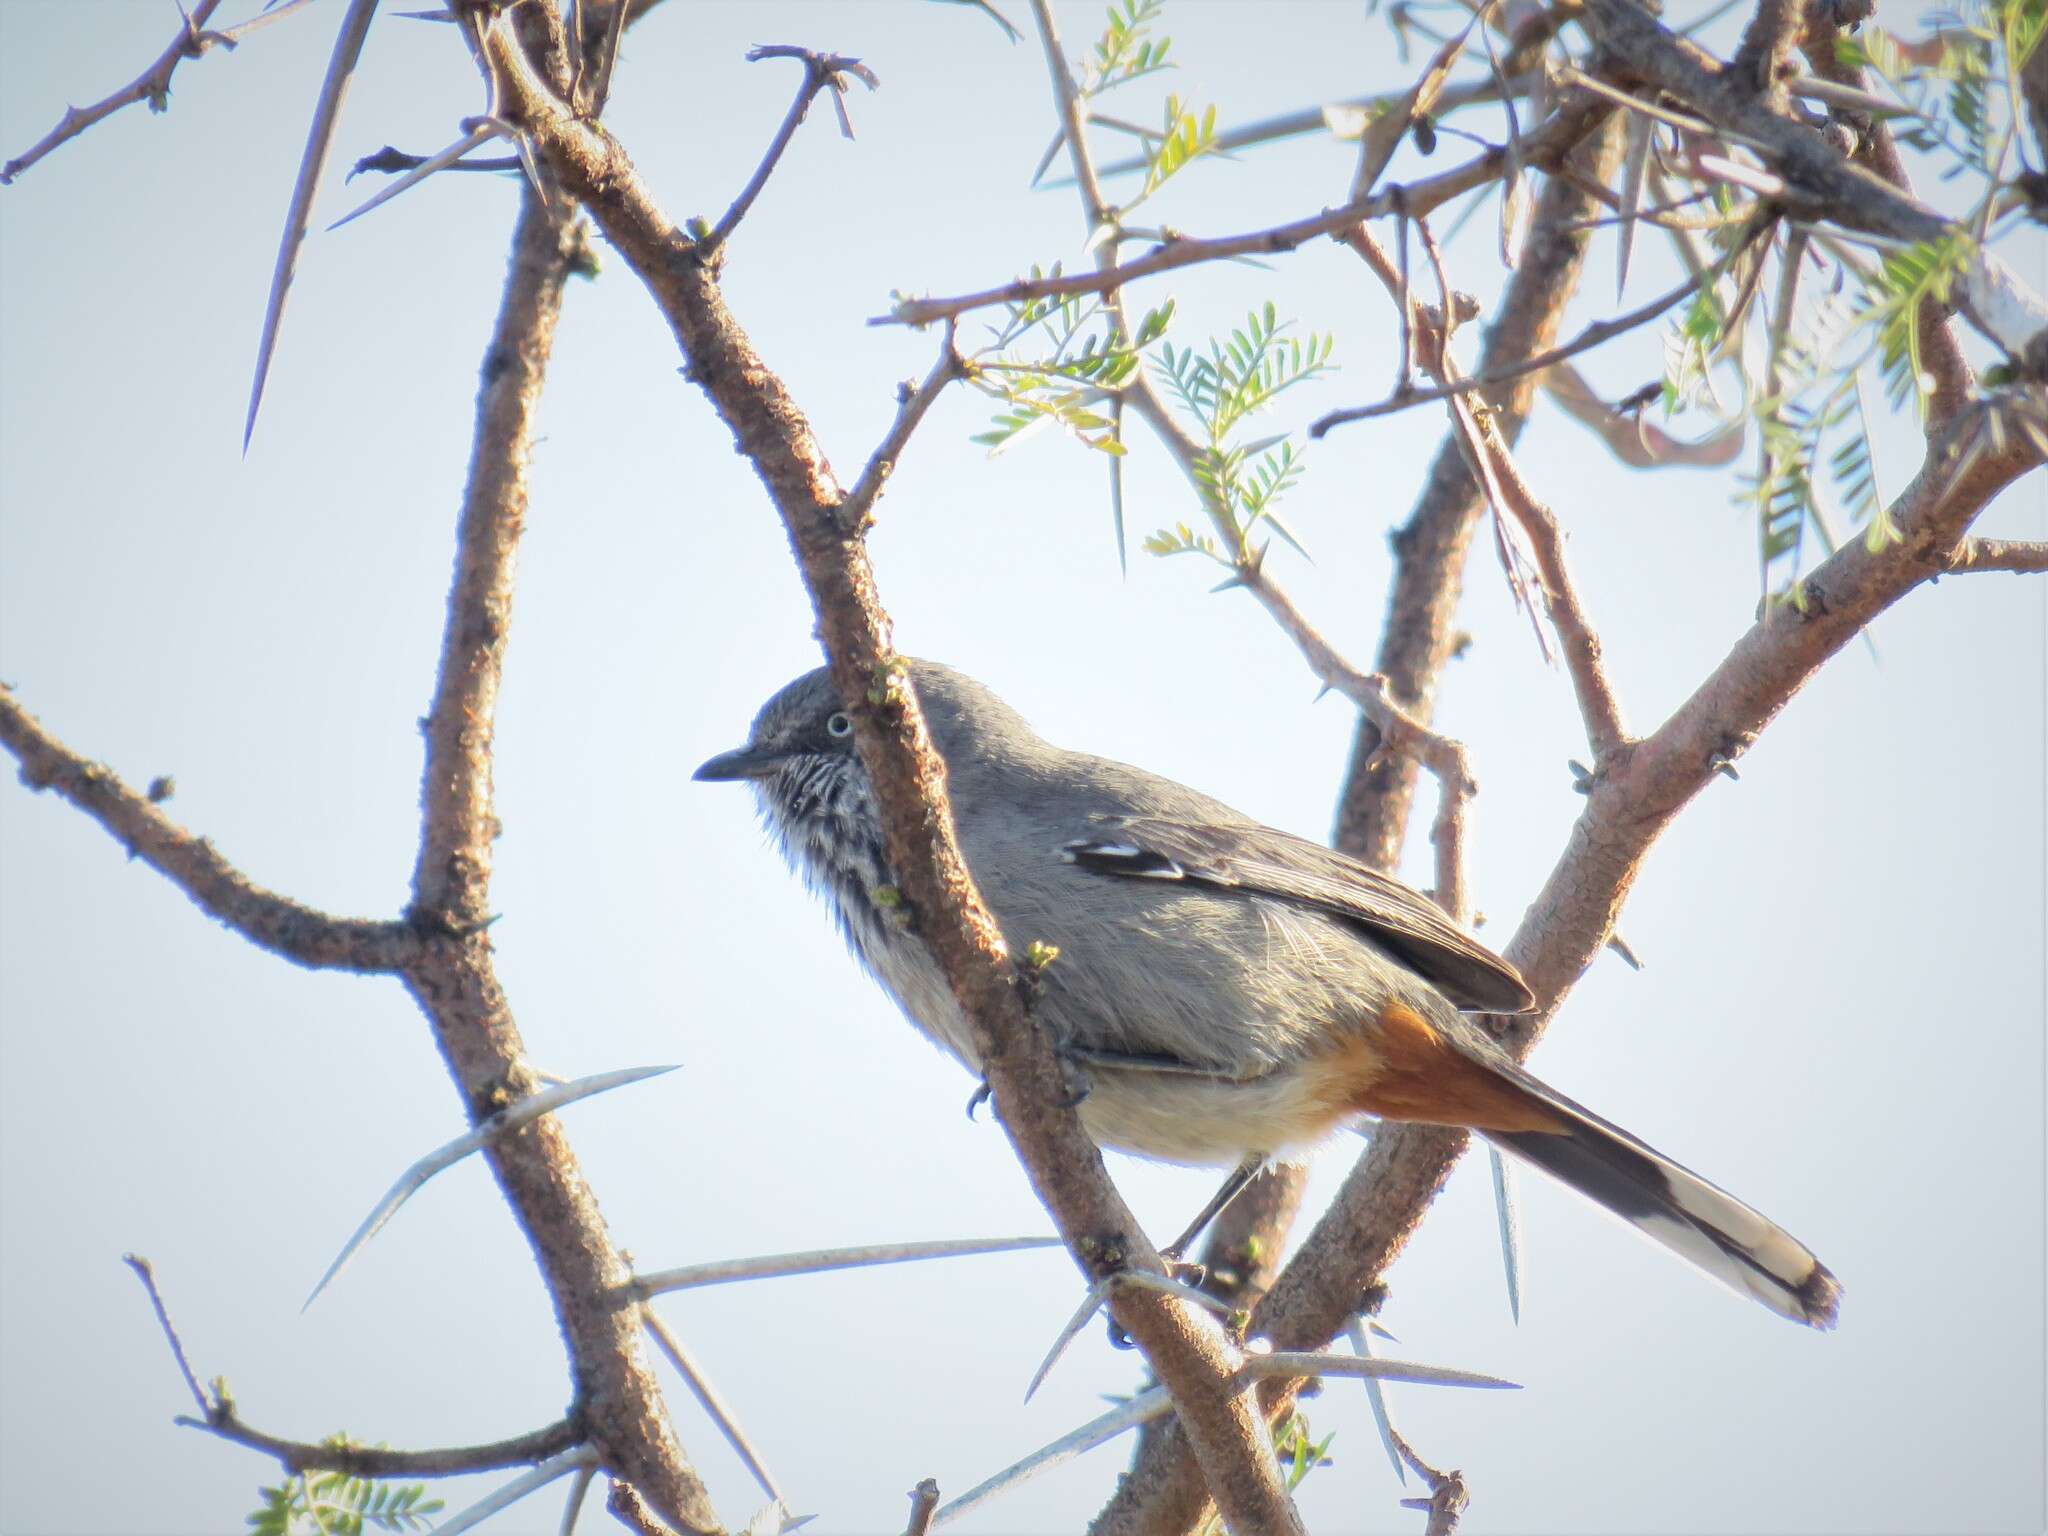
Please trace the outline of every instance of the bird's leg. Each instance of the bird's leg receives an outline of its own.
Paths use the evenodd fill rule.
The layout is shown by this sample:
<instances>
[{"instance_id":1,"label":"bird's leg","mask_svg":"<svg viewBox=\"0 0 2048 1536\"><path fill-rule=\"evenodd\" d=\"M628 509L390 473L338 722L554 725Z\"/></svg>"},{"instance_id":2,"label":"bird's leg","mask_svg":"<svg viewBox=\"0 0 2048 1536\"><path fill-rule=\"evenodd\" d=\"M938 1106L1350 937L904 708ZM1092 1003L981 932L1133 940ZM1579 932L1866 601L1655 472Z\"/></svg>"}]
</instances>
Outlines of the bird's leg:
<instances>
[{"instance_id":1,"label":"bird's leg","mask_svg":"<svg viewBox=\"0 0 2048 1536\"><path fill-rule=\"evenodd\" d=\"M1197 1214L1183 1233L1160 1252L1171 1273L1181 1268L1183 1256L1205 1229L1263 1168L1265 1161L1263 1156L1251 1155L1233 1169L1216 1192Z\"/></svg>"},{"instance_id":2,"label":"bird's leg","mask_svg":"<svg viewBox=\"0 0 2048 1536\"><path fill-rule=\"evenodd\" d=\"M1264 1167L1265 1158L1250 1155L1234 1169L1181 1235L1171 1244L1159 1251L1168 1279L1183 1285L1198 1287L1208 1278L1204 1265L1185 1261L1183 1256L1207 1227ZM1118 1349L1132 1348L1132 1342L1112 1317L1108 1323L1109 1342Z\"/></svg>"}]
</instances>

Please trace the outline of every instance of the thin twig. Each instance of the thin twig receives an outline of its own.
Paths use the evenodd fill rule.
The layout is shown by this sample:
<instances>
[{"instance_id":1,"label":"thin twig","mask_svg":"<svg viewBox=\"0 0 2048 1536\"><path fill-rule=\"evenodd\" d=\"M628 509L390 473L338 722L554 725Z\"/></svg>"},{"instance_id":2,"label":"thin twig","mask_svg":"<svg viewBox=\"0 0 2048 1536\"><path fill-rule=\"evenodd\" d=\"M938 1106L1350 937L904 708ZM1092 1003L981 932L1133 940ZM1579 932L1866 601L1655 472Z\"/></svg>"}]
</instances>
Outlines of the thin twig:
<instances>
[{"instance_id":1,"label":"thin twig","mask_svg":"<svg viewBox=\"0 0 2048 1536\"><path fill-rule=\"evenodd\" d=\"M2017 574L2030 574L2048 571L2048 541L2031 541L1976 537L1965 540L1952 558L1948 568L1951 573L2000 571Z\"/></svg>"},{"instance_id":2,"label":"thin twig","mask_svg":"<svg viewBox=\"0 0 2048 1536\"><path fill-rule=\"evenodd\" d=\"M936 1479L926 1478L920 1481L910 1493L911 1509L904 1536L928 1536L939 1503L940 1489Z\"/></svg>"},{"instance_id":3,"label":"thin twig","mask_svg":"<svg viewBox=\"0 0 2048 1536\"><path fill-rule=\"evenodd\" d=\"M188 15L181 10L180 30L160 56L132 82L86 108L67 107L56 126L26 152L0 166L0 185L10 185L21 173L65 143L77 137L102 120L135 103L147 101L153 113L167 110L172 75L183 60L200 58L217 44L233 50L236 39L222 32L206 30L205 25L220 4L220 0L201 0Z\"/></svg>"},{"instance_id":4,"label":"thin twig","mask_svg":"<svg viewBox=\"0 0 2048 1536\"><path fill-rule=\"evenodd\" d=\"M205 912L258 946L307 967L390 974L402 970L419 952L419 936L404 923L340 918L312 909L254 884L204 840L182 829L145 795L129 787L110 768L90 762L64 745L20 705L10 690L0 684L0 740L19 762L22 782L32 789L50 789L100 824L127 852L164 876Z\"/></svg>"},{"instance_id":5,"label":"thin twig","mask_svg":"<svg viewBox=\"0 0 2048 1536\"><path fill-rule=\"evenodd\" d=\"M409 190L437 172L458 168L464 157L485 144L506 136L505 126L496 120L486 119L441 150L425 158L347 213L330 223L326 230L331 233L351 223ZM525 162L515 155L512 166L523 168ZM490 162L497 169L501 162Z\"/></svg>"},{"instance_id":6,"label":"thin twig","mask_svg":"<svg viewBox=\"0 0 2048 1536\"><path fill-rule=\"evenodd\" d=\"M1473 412L1476 431L1469 436L1474 452L1485 461L1489 483L1497 488L1526 535L1536 558L1546 612L1562 646L1565 667L1570 677L1593 754L1596 774L1628 742L1612 682L1605 667L1602 645L1589 620L1566 561L1563 530L1553 510L1534 494L1488 412Z\"/></svg>"},{"instance_id":7,"label":"thin twig","mask_svg":"<svg viewBox=\"0 0 2048 1536\"><path fill-rule=\"evenodd\" d=\"M316 1443L287 1440L260 1432L239 1419L236 1403L217 1380L217 1396L210 1398L200 1385L160 1293L149 1261L131 1253L123 1258L143 1284L170 1349L202 1417L178 1416L173 1422L273 1456L292 1474L328 1469L362 1477L445 1476L497 1469L544 1460L576 1445L582 1436L574 1415L538 1431L491 1444L408 1452L338 1440Z\"/></svg>"},{"instance_id":8,"label":"thin twig","mask_svg":"<svg viewBox=\"0 0 2048 1536\"><path fill-rule=\"evenodd\" d=\"M1174 240L1133 261L1036 280L1021 280L962 296L906 300L888 315L875 317L869 323L921 325L983 307L1038 298L1109 292L1139 279L1183 267L1241 256L1288 252L1316 237L1337 234L1365 219L1383 216L1400 207L1417 216L1499 176L1506 165L1506 151L1497 147L1452 170L1409 184L1396 184L1314 216L1258 230L1214 238ZM1525 137L1524 149L1530 163L1542 165L1545 155L1560 152L1584 132L1583 120L1562 111Z\"/></svg>"},{"instance_id":9,"label":"thin twig","mask_svg":"<svg viewBox=\"0 0 2048 1536\"><path fill-rule=\"evenodd\" d=\"M1426 1510L1429 1516L1423 1536L1450 1536L1456 1529L1460 1518L1469 1501L1469 1490L1462 1475L1458 1470L1439 1471L1423 1461L1398 1432L1390 1430L1395 1448L1431 1491L1428 1500L1403 1500L1404 1506Z\"/></svg>"},{"instance_id":10,"label":"thin twig","mask_svg":"<svg viewBox=\"0 0 2048 1536\"><path fill-rule=\"evenodd\" d=\"M195 1429L276 1458L289 1472L334 1471L367 1478L440 1477L503 1469L542 1461L576 1447L582 1438L580 1426L568 1418L539 1430L489 1444L412 1451L345 1443L308 1443L275 1437L252 1428L238 1417L233 1399L223 1399L203 1420L181 1415L173 1420L178 1426Z\"/></svg>"},{"instance_id":11,"label":"thin twig","mask_svg":"<svg viewBox=\"0 0 2048 1536\"><path fill-rule=\"evenodd\" d=\"M1504 369L1486 370L1434 389L1413 391L1403 397L1327 413L1308 428L1311 437L1320 438L1335 426L1381 416L1419 405L1483 389L1537 372L1653 320L1696 291L1712 272L1686 280L1656 299L1622 315L1588 325L1573 339ZM1745 249L1761 228L1755 225L1735 249ZM1733 250L1723 260L1723 265L1737 253Z\"/></svg>"},{"instance_id":12,"label":"thin twig","mask_svg":"<svg viewBox=\"0 0 2048 1536\"><path fill-rule=\"evenodd\" d=\"M372 173L399 174L419 168L432 157L406 152L387 144L378 150L357 160L351 168L346 179L351 181L358 175ZM442 166L443 173L500 173L522 170L522 161L516 156L467 158Z\"/></svg>"},{"instance_id":13,"label":"thin twig","mask_svg":"<svg viewBox=\"0 0 2048 1536\"><path fill-rule=\"evenodd\" d=\"M966 366L955 345L956 322L946 320L937 358L920 386L900 389L898 411L886 435L868 460L856 484L838 511L839 522L848 530L865 529L871 518L873 509L910 438L934 402L951 382L966 376Z\"/></svg>"},{"instance_id":14,"label":"thin twig","mask_svg":"<svg viewBox=\"0 0 2048 1536\"><path fill-rule=\"evenodd\" d=\"M707 258L721 247L744 218L767 183L820 89L843 90L843 74L852 73L872 90L878 83L875 74L855 58L784 45L767 45L753 48L746 56L749 63L774 58L795 58L804 65L804 76L791 105L752 176L712 231L699 242L699 255Z\"/></svg>"},{"instance_id":15,"label":"thin twig","mask_svg":"<svg viewBox=\"0 0 2048 1536\"><path fill-rule=\"evenodd\" d=\"M144 1286L152 1307L179 1369L194 1400L202 1414L212 1413L213 1405L201 1387L159 1291L150 1262L141 1256L132 1253L123 1255L123 1262L131 1268Z\"/></svg>"}]
</instances>

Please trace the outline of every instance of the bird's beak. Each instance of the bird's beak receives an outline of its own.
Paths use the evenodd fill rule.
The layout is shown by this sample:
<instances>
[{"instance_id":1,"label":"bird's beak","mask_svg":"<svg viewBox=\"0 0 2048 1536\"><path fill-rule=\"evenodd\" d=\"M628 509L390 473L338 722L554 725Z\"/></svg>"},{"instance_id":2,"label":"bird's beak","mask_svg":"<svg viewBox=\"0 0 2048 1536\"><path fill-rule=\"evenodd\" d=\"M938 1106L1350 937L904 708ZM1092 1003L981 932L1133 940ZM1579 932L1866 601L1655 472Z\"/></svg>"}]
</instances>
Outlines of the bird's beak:
<instances>
[{"instance_id":1,"label":"bird's beak","mask_svg":"<svg viewBox=\"0 0 2048 1536\"><path fill-rule=\"evenodd\" d=\"M781 760L781 754L763 751L752 747L745 747L713 756L697 768L691 777L698 781L732 781L758 779L772 772Z\"/></svg>"}]
</instances>

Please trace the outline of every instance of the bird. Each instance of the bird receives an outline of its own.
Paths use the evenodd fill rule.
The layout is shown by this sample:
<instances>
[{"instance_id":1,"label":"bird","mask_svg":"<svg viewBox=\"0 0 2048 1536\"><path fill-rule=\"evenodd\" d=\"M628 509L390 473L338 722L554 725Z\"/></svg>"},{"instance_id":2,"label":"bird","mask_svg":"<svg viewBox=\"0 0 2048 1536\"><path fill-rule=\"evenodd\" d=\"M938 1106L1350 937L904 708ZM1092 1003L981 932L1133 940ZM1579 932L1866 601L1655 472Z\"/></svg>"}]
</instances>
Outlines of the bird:
<instances>
[{"instance_id":1,"label":"bird","mask_svg":"<svg viewBox=\"0 0 2048 1536\"><path fill-rule=\"evenodd\" d=\"M1378 1120L1464 1127L1559 1181L1715 1279L1793 1321L1825 1329L1836 1322L1842 1286L1810 1249L1745 1203L1532 1076L1468 1013L1515 1014L1536 1001L1515 967L1480 944L1422 893L1329 847L1277 830L1169 778L1048 743L986 685L936 661L908 660L907 673L946 773L960 852L1012 952L1057 955L1037 972L1034 1008L1084 1082L1076 1112L1097 1144L1165 1162L1230 1168L1229 1179L1166 1254L1174 1258L1267 1161L1304 1154L1339 1129ZM854 749L852 715L821 667L787 684L758 711L745 744L698 767L696 780L748 782L783 856L828 905L855 955L926 1036L979 1075L973 1031L897 890L869 777Z\"/></svg>"}]
</instances>

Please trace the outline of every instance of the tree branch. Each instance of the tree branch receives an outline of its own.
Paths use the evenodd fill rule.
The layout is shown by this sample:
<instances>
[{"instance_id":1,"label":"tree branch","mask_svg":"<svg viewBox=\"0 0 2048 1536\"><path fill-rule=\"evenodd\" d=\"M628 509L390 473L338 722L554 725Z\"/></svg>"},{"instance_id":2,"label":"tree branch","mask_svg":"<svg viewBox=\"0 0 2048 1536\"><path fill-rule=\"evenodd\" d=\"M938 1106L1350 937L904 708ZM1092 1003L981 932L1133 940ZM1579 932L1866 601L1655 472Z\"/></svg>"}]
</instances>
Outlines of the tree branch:
<instances>
[{"instance_id":1,"label":"tree branch","mask_svg":"<svg viewBox=\"0 0 2048 1536\"><path fill-rule=\"evenodd\" d=\"M1133 261L1033 280L1020 279L1001 286L959 296L908 300L869 323L922 325L992 305L1016 303L1035 298L1111 292L1141 278L1192 265L1245 255L1286 253L1319 236L1335 235L1360 221L1401 211L1419 216L1504 173L1510 156L1506 147L1492 147L1460 167L1410 184L1396 184L1315 215L1263 229L1207 239L1177 239ZM1568 101L1522 140L1522 163L1545 169L1585 134L1593 114L1606 109Z\"/></svg>"},{"instance_id":2,"label":"tree branch","mask_svg":"<svg viewBox=\"0 0 2048 1536\"><path fill-rule=\"evenodd\" d=\"M1783 92L1780 77L1804 31L1808 0L1760 0L1729 64L1729 71L1737 81L1767 100L1783 101Z\"/></svg>"},{"instance_id":3,"label":"tree branch","mask_svg":"<svg viewBox=\"0 0 2048 1536\"><path fill-rule=\"evenodd\" d=\"M1989 416L2011 402L1991 402L1959 419L1889 510L1904 538L1874 554L1861 539L1845 546L1813 572L1807 612L1774 604L1678 711L1595 783L1566 849L1505 952L1539 999L1539 1011L1506 1021L1502 1044L1525 1058L1570 987L1613 932L1614 920L1650 849L1677 812L1714 779L1715 765L1742 751L1824 663L1887 607L1949 568L1970 524L1997 491L2044 461L2044 451L2023 431L1992 431ZM1466 1133L1419 1126L1384 1127L1332 1206L1254 1315L1250 1334L1271 1338L1276 1349L1315 1348L1344 1324L1346 1299L1380 1278L1403 1247L1467 1141Z\"/></svg>"},{"instance_id":4,"label":"tree branch","mask_svg":"<svg viewBox=\"0 0 2048 1536\"><path fill-rule=\"evenodd\" d=\"M1930 437L1938 433L1975 393L1975 375L1966 358L1956 321L1941 305L1922 303L1916 317L1920 360L1935 387L1925 396L1925 428ZM1802 47L1814 74L1832 83L1867 91L1865 71L1844 64L1836 52L1837 39L1853 17L1832 15L1837 6L1811 0ZM1914 193L1910 176L1889 125L1883 119L1855 114L1849 120L1856 133L1855 161L1909 197Z\"/></svg>"},{"instance_id":5,"label":"tree branch","mask_svg":"<svg viewBox=\"0 0 2048 1536\"><path fill-rule=\"evenodd\" d=\"M1437 679L1458 644L1453 623L1467 550L1484 501L1465 462L1454 433L1444 438L1413 514L1391 537L1395 568L1376 668L1389 679L1395 699L1422 721L1430 718ZM1591 236L1582 223L1597 207L1579 182L1601 183L1611 174L1621 146L1617 120L1612 119L1586 152L1592 161L1583 177L1554 176L1540 194L1523 260L1510 278L1481 356L1478 372L1512 371L1517 362L1546 349L1560 329L1566 305L1576 290ZM1335 846L1390 873L1397 867L1416 784L1413 763L1380 755L1378 731L1362 717L1337 805ZM1488 395L1505 441L1516 440L1534 392L1534 374L1522 373Z\"/></svg>"},{"instance_id":6,"label":"tree branch","mask_svg":"<svg viewBox=\"0 0 2048 1536\"><path fill-rule=\"evenodd\" d=\"M487 933L492 845L498 827L492 806L491 743L513 595L514 558L528 510L528 464L541 389L566 279L589 259L579 221L559 205L560 223L525 184L501 308L480 373L476 423L435 693L425 725L421 842L411 911L428 942L405 974L474 1122L539 1089L494 966ZM633 1309L617 1301L632 1280L555 1116L546 1116L510 1135L492 1138L483 1151L534 1249L568 1352L585 1437L610 1473L630 1482L671 1524L700 1533L722 1528L705 1490L675 1439ZM487 33L496 45L524 57L508 29L496 25Z\"/></svg>"},{"instance_id":7,"label":"tree branch","mask_svg":"<svg viewBox=\"0 0 2048 1536\"><path fill-rule=\"evenodd\" d=\"M618 143L598 125L579 120L542 83L523 56L496 31L486 36L487 56L506 108L642 280L668 320L699 384L759 474L779 514L816 609L834 683L855 718L855 741L883 814L888 857L917 916L920 931L974 1027L976 1048L1001 1108L1001 1122L1078 1263L1093 1281L1131 1268L1159 1272L1158 1257L1110 1182L1099 1153L1072 1111L1063 1071L1028 1008L1006 947L957 850L945 801L943 770L894 650L862 541L839 518L845 499L805 418L727 307L711 270L655 203ZM1279 1478L1264 1420L1232 1379L1236 1354L1211 1318L1180 1300L1137 1286L1114 1291L1110 1309L1172 1392L1227 1517L1242 1529L1282 1533L1300 1529Z\"/></svg>"},{"instance_id":8,"label":"tree branch","mask_svg":"<svg viewBox=\"0 0 2048 1536\"><path fill-rule=\"evenodd\" d=\"M872 511L909 440L936 399L950 383L966 376L967 366L955 346L955 322L946 321L937 358L922 383L913 388L907 382L899 388L897 415L883 440L870 457L854 487L840 508L840 524L851 530L864 531L871 519Z\"/></svg>"},{"instance_id":9,"label":"tree branch","mask_svg":"<svg viewBox=\"0 0 2048 1536\"><path fill-rule=\"evenodd\" d=\"M574 1415L538 1431L491 1444L423 1451L398 1451L340 1440L317 1443L286 1440L257 1431L238 1418L235 1403L217 1378L213 1398L201 1388L158 1288L150 1261L130 1253L123 1258L143 1285L171 1352L202 1417L178 1416L174 1422L273 1456L292 1474L328 1469L371 1478L456 1475L542 1461L581 1442Z\"/></svg>"},{"instance_id":10,"label":"tree branch","mask_svg":"<svg viewBox=\"0 0 2048 1536\"><path fill-rule=\"evenodd\" d=\"M254 884L202 838L194 837L104 765L90 762L63 744L20 705L11 690L0 684L0 739L19 762L21 781L33 790L51 789L106 829L129 853L165 877L210 916L259 947L310 968L396 974L419 953L419 937L404 923L340 918L310 908Z\"/></svg>"},{"instance_id":11,"label":"tree branch","mask_svg":"<svg viewBox=\"0 0 2048 1536\"><path fill-rule=\"evenodd\" d=\"M1467 551L1484 503L1454 437L1446 435L1412 516L1392 537L1395 571L1377 663L1395 702L1420 723L1430 719L1437 679L1459 642L1453 624ZM1579 225L1598 205L1574 180L1554 175L1539 192L1521 262L1510 277L1481 358L1480 368L1506 367L1547 347L1559 330L1567 303L1577 288L1592 235ZM1334 845L1384 871L1397 868L1420 772L1415 757L1382 753L1379 729L1362 715L1338 806ZM1178 1425L1166 1425L1145 1445L1131 1472L1090 1528L1094 1536L1135 1536L1194 1529L1207 1502ZM1593 181L1611 177L1621 149L1620 119L1604 112L1576 158ZM1506 438L1517 436L1535 390L1534 375L1522 374L1500 388L1490 400ZM1409 1133L1406 1128L1380 1132L1331 1210L1359 1210L1358 1201L1381 1197L1359 1192L1362 1171ZM1330 1260L1315 1281L1327 1296L1360 1294L1359 1264ZM1270 1417L1278 1414L1278 1388L1270 1388L1264 1401ZM1410 1191L1418 1201L1434 1195L1436 1183ZM1271 1306L1271 1292L1254 1312L1255 1321ZM1366 491L1366 509L1375 511L1376 490Z\"/></svg>"},{"instance_id":12,"label":"tree branch","mask_svg":"<svg viewBox=\"0 0 2048 1536\"><path fill-rule=\"evenodd\" d=\"M239 1418L232 1398L221 1398L202 1419L180 1414L173 1422L273 1457L289 1472L334 1471L365 1478L438 1477L461 1475L538 1463L582 1443L579 1427L567 1419L541 1429L493 1443L421 1450L406 1450L344 1442L305 1442L279 1438L253 1428Z\"/></svg>"},{"instance_id":13,"label":"tree branch","mask_svg":"<svg viewBox=\"0 0 2048 1536\"><path fill-rule=\"evenodd\" d=\"M1778 113L1698 46L1670 32L1632 0L1586 0L1583 23L1606 55L1609 69L1673 96L1712 123L1716 129L1755 146L1785 182L1775 199L1794 217L1822 220L1918 245L1949 233L1951 223L1869 170L1843 158L1819 133ZM1952 289L1957 305L1980 331L2030 368L2048 368L2048 327L2036 318L2048 312L1995 257L1981 250L1959 275ZM2007 292L2021 295L2018 304L2006 302Z\"/></svg>"},{"instance_id":14,"label":"tree branch","mask_svg":"<svg viewBox=\"0 0 2048 1536\"><path fill-rule=\"evenodd\" d=\"M920 1481L910 1493L911 1510L904 1536L928 1536L933 1517L939 1505L940 1489L935 1479L927 1478Z\"/></svg>"},{"instance_id":15,"label":"tree branch","mask_svg":"<svg viewBox=\"0 0 2048 1536\"><path fill-rule=\"evenodd\" d=\"M2048 573L2048 541L2027 541L1974 537L1963 541L1951 559L1948 569L1952 573L1996 571L2018 574Z\"/></svg>"},{"instance_id":16,"label":"tree branch","mask_svg":"<svg viewBox=\"0 0 2048 1536\"><path fill-rule=\"evenodd\" d=\"M56 126L26 152L0 166L0 185L10 185L19 175L65 143L77 137L102 120L135 103L147 101L153 113L167 111L172 74L185 58L199 58L217 44L233 49L236 41L225 33L206 30L205 24L220 5L220 0L201 0L188 15L182 12L180 30L160 56L135 80L98 102L82 109L68 106Z\"/></svg>"},{"instance_id":17,"label":"tree branch","mask_svg":"<svg viewBox=\"0 0 2048 1536\"><path fill-rule=\"evenodd\" d=\"M1423 1536L1452 1536L1469 1501L1469 1492L1461 1471L1440 1471L1423 1461L1399 1433L1389 1428L1388 1432L1401 1459L1422 1479L1431 1494L1427 1500L1403 1500L1404 1506L1426 1510L1428 1517Z\"/></svg>"},{"instance_id":18,"label":"tree branch","mask_svg":"<svg viewBox=\"0 0 2048 1536\"><path fill-rule=\"evenodd\" d=\"M875 74L855 58L783 45L765 45L752 48L746 56L750 63L773 58L796 58L804 65L804 76L793 101L755 172L714 229L699 243L699 250L707 260L730 237L765 187L818 92L827 88L844 91L844 74L853 73L873 90L878 84Z\"/></svg>"},{"instance_id":19,"label":"tree branch","mask_svg":"<svg viewBox=\"0 0 2048 1536\"><path fill-rule=\"evenodd\" d=\"M1598 635L1594 632L1568 568L1564 551L1565 536L1554 512L1529 487L1490 414L1462 413L1471 428L1463 433L1490 487L1496 490L1525 534L1536 557L1547 615L1561 642L1565 667L1572 683L1598 773L1626 744L1627 738Z\"/></svg>"},{"instance_id":20,"label":"tree branch","mask_svg":"<svg viewBox=\"0 0 2048 1536\"><path fill-rule=\"evenodd\" d=\"M1536 557L1547 614L1560 639L1597 765L1626 740L1612 686L1605 672L1600 643L1587 618L1563 554L1564 534L1553 512L1532 494L1490 412L1473 411L1454 399L1452 428L1490 499L1506 502L1505 510L1523 530ZM1453 295L1440 252L1425 223L1416 225L1438 278L1442 301L1436 310L1425 309L1415 301L1404 270L1395 268L1363 225L1346 236L1403 310L1404 327L1423 326L1423 343L1419 352L1425 370L1444 384L1457 382L1449 351L1449 333L1455 321L1444 317L1456 311L1464 295ZM1447 884L1439 874L1439 900L1452 893L1462 896L1462 881ZM1457 922L1466 920L1463 903L1449 909Z\"/></svg>"},{"instance_id":21,"label":"tree branch","mask_svg":"<svg viewBox=\"0 0 2048 1536\"><path fill-rule=\"evenodd\" d=\"M1390 414L1422 404L1448 399L1531 375L1652 321L1687 297L1719 272L1720 266L1689 278L1657 298L1619 316L1589 324L1570 341L1533 356L1495 367L1483 366L1478 373L1429 389L1399 391L1385 400L1365 406L1346 408L1326 413L1310 426L1310 437L1320 438L1336 426ZM1723 258L1723 267L1756 238L1763 226L1759 221L1739 239L1738 245Z\"/></svg>"}]
</instances>

